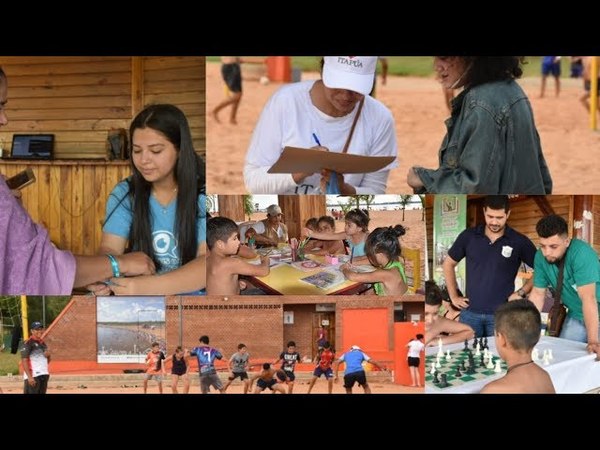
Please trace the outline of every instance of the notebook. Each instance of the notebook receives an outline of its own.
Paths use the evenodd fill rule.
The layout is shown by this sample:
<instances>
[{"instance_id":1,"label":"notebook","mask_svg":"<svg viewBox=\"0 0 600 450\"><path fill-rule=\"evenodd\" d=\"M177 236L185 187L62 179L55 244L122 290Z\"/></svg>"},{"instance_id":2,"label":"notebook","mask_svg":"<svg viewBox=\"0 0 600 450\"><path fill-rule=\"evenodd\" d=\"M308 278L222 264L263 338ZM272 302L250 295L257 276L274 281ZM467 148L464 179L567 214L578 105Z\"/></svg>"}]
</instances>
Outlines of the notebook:
<instances>
[{"instance_id":1,"label":"notebook","mask_svg":"<svg viewBox=\"0 0 600 450\"><path fill-rule=\"evenodd\" d=\"M25 159L48 160L53 158L54 142L54 134L13 134L12 149L10 157L12 159Z\"/></svg>"}]
</instances>

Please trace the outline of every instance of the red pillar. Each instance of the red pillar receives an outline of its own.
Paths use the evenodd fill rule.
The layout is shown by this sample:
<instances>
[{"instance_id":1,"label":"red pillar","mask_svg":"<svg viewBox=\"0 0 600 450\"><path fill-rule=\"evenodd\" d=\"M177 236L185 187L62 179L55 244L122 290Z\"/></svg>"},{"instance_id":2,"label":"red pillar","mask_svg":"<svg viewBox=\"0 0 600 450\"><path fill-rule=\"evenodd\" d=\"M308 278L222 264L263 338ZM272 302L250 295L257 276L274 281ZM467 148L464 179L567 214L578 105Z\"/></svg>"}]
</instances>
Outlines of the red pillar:
<instances>
[{"instance_id":1,"label":"red pillar","mask_svg":"<svg viewBox=\"0 0 600 450\"><path fill-rule=\"evenodd\" d=\"M267 70L267 75L270 81L277 82L291 82L291 57L287 56L275 56L266 58Z\"/></svg>"}]
</instances>

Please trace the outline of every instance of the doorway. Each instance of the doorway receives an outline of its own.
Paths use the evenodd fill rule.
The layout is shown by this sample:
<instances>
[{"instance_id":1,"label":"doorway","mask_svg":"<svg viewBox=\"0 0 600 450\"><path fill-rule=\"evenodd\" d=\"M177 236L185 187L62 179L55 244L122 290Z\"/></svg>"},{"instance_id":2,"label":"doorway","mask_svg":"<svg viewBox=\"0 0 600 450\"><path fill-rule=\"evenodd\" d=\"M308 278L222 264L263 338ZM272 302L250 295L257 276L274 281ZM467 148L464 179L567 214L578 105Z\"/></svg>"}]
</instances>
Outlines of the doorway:
<instances>
[{"instance_id":1,"label":"doorway","mask_svg":"<svg viewBox=\"0 0 600 450\"><path fill-rule=\"evenodd\" d=\"M319 341L329 341L329 342L334 350L336 348L335 341L335 312L317 312L313 313L312 328L312 355L313 361L316 356L318 351Z\"/></svg>"}]
</instances>

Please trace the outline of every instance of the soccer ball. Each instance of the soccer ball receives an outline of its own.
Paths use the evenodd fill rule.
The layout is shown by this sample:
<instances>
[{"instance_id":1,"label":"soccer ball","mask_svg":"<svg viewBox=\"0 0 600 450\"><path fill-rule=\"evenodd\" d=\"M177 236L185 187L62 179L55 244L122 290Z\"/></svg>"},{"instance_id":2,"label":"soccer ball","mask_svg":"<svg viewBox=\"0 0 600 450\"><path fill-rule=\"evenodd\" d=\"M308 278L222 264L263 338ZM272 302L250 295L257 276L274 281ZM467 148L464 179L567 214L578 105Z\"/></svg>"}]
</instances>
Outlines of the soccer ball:
<instances>
[{"instance_id":1,"label":"soccer ball","mask_svg":"<svg viewBox=\"0 0 600 450\"><path fill-rule=\"evenodd\" d=\"M269 79L267 76L261 76L259 80L259 83L262 85L268 85L270 80Z\"/></svg>"}]
</instances>

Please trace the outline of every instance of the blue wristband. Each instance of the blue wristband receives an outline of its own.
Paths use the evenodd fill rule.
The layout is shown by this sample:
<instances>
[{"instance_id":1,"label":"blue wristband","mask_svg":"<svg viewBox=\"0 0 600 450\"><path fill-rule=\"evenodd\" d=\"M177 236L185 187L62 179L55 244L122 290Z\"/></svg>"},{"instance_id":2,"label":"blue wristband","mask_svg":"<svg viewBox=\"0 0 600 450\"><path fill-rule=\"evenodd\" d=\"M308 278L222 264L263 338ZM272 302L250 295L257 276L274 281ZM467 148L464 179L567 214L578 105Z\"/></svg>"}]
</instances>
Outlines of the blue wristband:
<instances>
[{"instance_id":1,"label":"blue wristband","mask_svg":"<svg viewBox=\"0 0 600 450\"><path fill-rule=\"evenodd\" d=\"M121 276L118 262L114 256L110 254L105 255L108 257L112 268L113 276L115 277L119 277Z\"/></svg>"}]
</instances>

